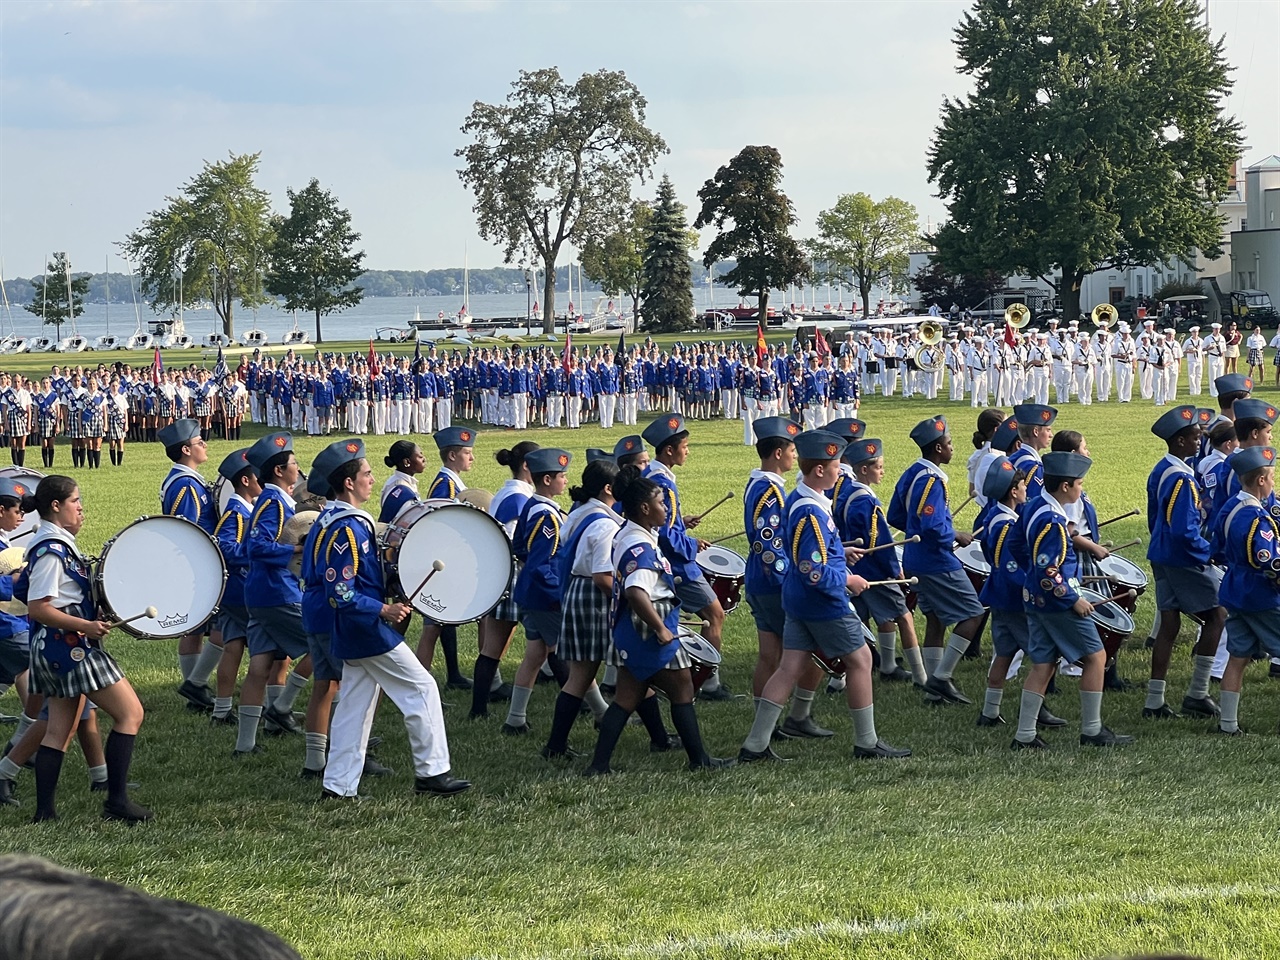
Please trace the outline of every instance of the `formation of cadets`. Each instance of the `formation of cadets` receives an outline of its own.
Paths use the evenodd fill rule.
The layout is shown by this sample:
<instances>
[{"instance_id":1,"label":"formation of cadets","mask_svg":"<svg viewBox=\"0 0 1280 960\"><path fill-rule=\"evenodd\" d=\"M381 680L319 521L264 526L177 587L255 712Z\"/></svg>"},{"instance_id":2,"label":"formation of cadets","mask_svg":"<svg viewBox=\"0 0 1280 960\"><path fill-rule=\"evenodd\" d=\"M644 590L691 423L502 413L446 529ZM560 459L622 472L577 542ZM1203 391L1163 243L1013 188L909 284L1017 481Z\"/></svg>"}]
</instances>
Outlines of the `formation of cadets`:
<instances>
[{"instance_id":1,"label":"formation of cadets","mask_svg":"<svg viewBox=\"0 0 1280 960\"><path fill-rule=\"evenodd\" d=\"M322 449L305 476L305 497L321 511L301 544L281 539L304 494L290 432L278 429L220 459L217 473L232 491L222 510L198 468L208 460L209 396L243 384L253 413L278 426L281 412L251 407L265 379L280 383L279 369L268 360L194 398L180 373L164 379L193 406L155 422L156 438L174 465L159 487L164 512L199 524L220 546L230 576L216 623L179 641L180 696L236 735L232 756L242 761L264 751L258 733L303 734L303 777L321 780L323 799L355 798L362 777L391 774L375 757L371 726L381 690L405 718L418 793L450 796L471 786L453 773L432 661L441 646L451 687L472 689L472 719L486 717L490 703L508 702L502 733L518 738L533 732L527 710L540 670L561 684L542 755L553 762L578 756L568 742L580 712L593 712L599 732L586 774L603 776L634 712L656 753L684 749L690 769L723 769L736 761L713 756L703 743L694 703L733 699L717 668L728 599L702 561L710 546L679 498L679 472L693 455L688 415L671 409L607 450L588 450L582 468L571 451L523 441L494 454L512 477L486 509L509 538L517 572L499 606L482 619L473 683L459 669L456 629L426 619L415 650L404 639L412 608L387 580L378 528L423 499L465 500L478 432L450 424L432 432L439 464L429 488L418 485L430 457L410 440L395 440L382 461L393 470L373 507L375 480L363 439L345 436ZM946 467L956 453L946 417L923 419L902 445L917 455L880 499L894 442L868 436L866 422L803 405L786 417L764 405L747 421L760 465L745 478L742 586L758 635L753 723L737 753L737 762L781 761L775 741L833 737L811 714L818 688L845 692L858 759L907 757L877 733L873 681L914 683L931 704L971 704L953 677L990 622L993 656L977 726L1001 727L1005 681L1029 663L1016 713L1014 749L1048 749L1045 733L1066 724L1044 704L1059 671L1080 677L1081 745L1116 746L1133 742L1102 724L1103 689L1125 687L1103 649L1097 611L1128 596L1084 592L1111 555L1084 484L1092 465L1085 436L1059 427L1057 407L1030 401L979 415L968 489L979 508L971 532L956 528ZM1158 609L1143 718L1207 717L1225 734L1238 735L1243 673L1253 658L1280 657L1280 507L1274 493L1273 405L1251 397L1253 379L1231 372L1213 380L1217 409L1178 404L1161 413L1150 430L1166 446L1147 482L1148 547ZM30 618L0 613L0 682L27 682L23 716L0 761L0 803L17 805L16 782L25 764L36 769L36 820L53 819L62 754L77 733L108 818L132 822L152 816L128 796L127 775L143 707L100 639L112 628L99 614L75 540L85 513L72 478L52 474L31 487L0 477L0 551L26 511L41 516L20 572L0 577L0 599L26 599ZM1198 624L1191 681L1176 711L1166 700L1166 677L1183 613ZM497 666L520 625L527 645L513 684L503 683ZM712 416L716 398L701 388L681 398L688 414ZM486 413L486 387L466 401L500 422L505 414L502 387ZM781 347L769 363L746 360L758 389L788 352ZM115 720L105 746L85 697ZM713 369L732 357L694 351L694 369ZM989 570L976 580L961 555L976 548ZM71 401L95 390L73 371ZM235 684L246 650L250 664L234 711ZM656 693L665 695L674 732L667 729ZM125 369L108 389L132 388ZM671 402L671 389L650 395L652 404ZM292 708L309 687L305 717Z\"/></svg>"}]
</instances>

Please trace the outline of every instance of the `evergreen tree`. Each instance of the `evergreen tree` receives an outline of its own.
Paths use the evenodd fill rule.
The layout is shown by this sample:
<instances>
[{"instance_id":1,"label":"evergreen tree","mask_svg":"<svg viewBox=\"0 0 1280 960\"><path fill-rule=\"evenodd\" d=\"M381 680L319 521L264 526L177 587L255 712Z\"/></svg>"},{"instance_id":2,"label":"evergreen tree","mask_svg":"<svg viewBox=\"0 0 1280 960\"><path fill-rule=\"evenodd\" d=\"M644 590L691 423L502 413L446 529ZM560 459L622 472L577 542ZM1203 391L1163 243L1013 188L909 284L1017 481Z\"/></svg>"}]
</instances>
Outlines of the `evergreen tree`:
<instances>
[{"instance_id":1,"label":"evergreen tree","mask_svg":"<svg viewBox=\"0 0 1280 960\"><path fill-rule=\"evenodd\" d=\"M677 200L670 178L665 174L660 182L644 253L643 280L641 292L644 329L655 332L667 332L688 329L694 325L691 267L689 261L690 232L686 223L684 205Z\"/></svg>"},{"instance_id":2,"label":"evergreen tree","mask_svg":"<svg viewBox=\"0 0 1280 960\"><path fill-rule=\"evenodd\" d=\"M45 276L32 278L33 298L31 302L24 305L24 309L35 315L42 317L42 323L55 325L57 331L56 338L61 339L62 324L84 313L83 301L89 289L90 277L89 273L71 277L66 252L56 252L47 266ZM68 276L70 280L70 292L68 292Z\"/></svg>"}]
</instances>

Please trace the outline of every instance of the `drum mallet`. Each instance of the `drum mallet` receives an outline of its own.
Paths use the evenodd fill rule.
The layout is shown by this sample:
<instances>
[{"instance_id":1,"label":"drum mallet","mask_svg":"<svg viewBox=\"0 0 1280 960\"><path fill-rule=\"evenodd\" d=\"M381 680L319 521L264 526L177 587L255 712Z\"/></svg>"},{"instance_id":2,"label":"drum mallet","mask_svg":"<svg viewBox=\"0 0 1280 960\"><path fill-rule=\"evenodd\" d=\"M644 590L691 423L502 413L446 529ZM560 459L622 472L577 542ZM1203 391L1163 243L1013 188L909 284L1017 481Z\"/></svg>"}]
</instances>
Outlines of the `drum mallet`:
<instances>
[{"instance_id":1,"label":"drum mallet","mask_svg":"<svg viewBox=\"0 0 1280 960\"><path fill-rule=\"evenodd\" d=\"M432 569L423 580L409 595L410 598L417 596L422 591L433 576L437 573L445 569L445 563L441 560L437 559L432 562Z\"/></svg>"},{"instance_id":2,"label":"drum mallet","mask_svg":"<svg viewBox=\"0 0 1280 960\"><path fill-rule=\"evenodd\" d=\"M151 619L155 619L158 615L158 609L154 606L148 606L143 612L130 617L112 622L112 626L118 626L146 618Z\"/></svg>"},{"instance_id":3,"label":"drum mallet","mask_svg":"<svg viewBox=\"0 0 1280 960\"><path fill-rule=\"evenodd\" d=\"M710 622L705 620L691 619L683 619L678 622L684 626L697 627L701 629L710 627Z\"/></svg>"},{"instance_id":4,"label":"drum mallet","mask_svg":"<svg viewBox=\"0 0 1280 960\"><path fill-rule=\"evenodd\" d=\"M974 501L976 497L976 494L970 496L955 509L951 512L953 517L965 508L970 503Z\"/></svg>"},{"instance_id":5,"label":"drum mallet","mask_svg":"<svg viewBox=\"0 0 1280 960\"><path fill-rule=\"evenodd\" d=\"M1138 515L1140 511L1135 508L1123 514L1098 523L1099 528L1130 517Z\"/></svg>"},{"instance_id":6,"label":"drum mallet","mask_svg":"<svg viewBox=\"0 0 1280 960\"><path fill-rule=\"evenodd\" d=\"M1115 595L1091 604L1094 608L1111 603L1126 600L1137 596L1137 592L1132 589L1124 593Z\"/></svg>"},{"instance_id":7,"label":"drum mallet","mask_svg":"<svg viewBox=\"0 0 1280 960\"><path fill-rule=\"evenodd\" d=\"M1140 538L1136 538L1128 542L1107 548L1112 552L1117 552L1141 544L1142 540Z\"/></svg>"},{"instance_id":8,"label":"drum mallet","mask_svg":"<svg viewBox=\"0 0 1280 960\"><path fill-rule=\"evenodd\" d=\"M890 579L874 581L867 581L867 586L872 587L886 585L900 585L915 586L919 582L918 577L911 577L909 578Z\"/></svg>"},{"instance_id":9,"label":"drum mallet","mask_svg":"<svg viewBox=\"0 0 1280 960\"><path fill-rule=\"evenodd\" d=\"M921 542L919 535L913 535L912 537L897 541L892 541L870 548L863 550L863 556L882 550L893 548L904 544Z\"/></svg>"},{"instance_id":10,"label":"drum mallet","mask_svg":"<svg viewBox=\"0 0 1280 960\"><path fill-rule=\"evenodd\" d=\"M693 522L699 522L720 505L734 498L735 494L732 490L726 493L724 497L702 513L691 517L686 520L686 524Z\"/></svg>"},{"instance_id":11,"label":"drum mallet","mask_svg":"<svg viewBox=\"0 0 1280 960\"><path fill-rule=\"evenodd\" d=\"M721 537L717 539L709 541L708 542L713 545L729 540L746 535L746 531L744 530L736 533Z\"/></svg>"}]
</instances>

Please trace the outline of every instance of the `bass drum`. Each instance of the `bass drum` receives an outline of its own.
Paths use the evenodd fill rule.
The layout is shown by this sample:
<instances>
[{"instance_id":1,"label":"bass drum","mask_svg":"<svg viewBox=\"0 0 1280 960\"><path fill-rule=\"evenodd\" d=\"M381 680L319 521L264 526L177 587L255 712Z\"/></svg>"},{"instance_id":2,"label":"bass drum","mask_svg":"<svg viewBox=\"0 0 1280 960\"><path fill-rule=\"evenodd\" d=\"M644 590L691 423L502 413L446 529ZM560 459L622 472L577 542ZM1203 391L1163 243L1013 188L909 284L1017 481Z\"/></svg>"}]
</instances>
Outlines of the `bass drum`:
<instances>
[{"instance_id":1,"label":"bass drum","mask_svg":"<svg viewBox=\"0 0 1280 960\"><path fill-rule=\"evenodd\" d=\"M96 564L92 581L93 593L105 620L130 619L151 606L158 608L157 618L143 617L121 625L121 629L137 637L155 639L177 638L196 632L217 612L227 577L226 566L216 542L196 525L176 516L141 517L106 542Z\"/></svg>"},{"instance_id":2,"label":"bass drum","mask_svg":"<svg viewBox=\"0 0 1280 960\"><path fill-rule=\"evenodd\" d=\"M388 593L405 600L419 613L440 624L455 625L471 622L491 612L511 586L516 563L504 527L482 510L460 501L436 498L407 504L388 526L379 543ZM432 569L436 560L445 564L438 572Z\"/></svg>"},{"instance_id":3,"label":"bass drum","mask_svg":"<svg viewBox=\"0 0 1280 960\"><path fill-rule=\"evenodd\" d=\"M29 486L29 493L33 495L38 484L46 475L33 469L21 466L13 465L0 469L0 477L5 477L21 484ZM18 527L7 536L8 541L14 546L23 546L25 539L34 533L40 522L39 514L33 511L24 515L22 520Z\"/></svg>"}]
</instances>

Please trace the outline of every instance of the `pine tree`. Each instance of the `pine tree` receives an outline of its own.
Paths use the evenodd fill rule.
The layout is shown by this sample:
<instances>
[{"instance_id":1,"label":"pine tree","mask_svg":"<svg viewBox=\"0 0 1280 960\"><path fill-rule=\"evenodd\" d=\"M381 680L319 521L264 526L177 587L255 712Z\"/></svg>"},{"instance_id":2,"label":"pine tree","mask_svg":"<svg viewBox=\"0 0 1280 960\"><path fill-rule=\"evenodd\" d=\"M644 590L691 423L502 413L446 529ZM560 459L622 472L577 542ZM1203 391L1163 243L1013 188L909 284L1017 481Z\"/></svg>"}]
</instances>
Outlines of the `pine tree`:
<instances>
[{"instance_id":1,"label":"pine tree","mask_svg":"<svg viewBox=\"0 0 1280 960\"><path fill-rule=\"evenodd\" d=\"M680 331L694 326L692 279L689 255L691 233L686 222L684 205L677 200L670 178L664 175L659 186L644 255L644 277L641 292L644 329L655 332Z\"/></svg>"}]
</instances>

